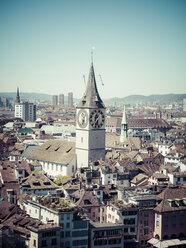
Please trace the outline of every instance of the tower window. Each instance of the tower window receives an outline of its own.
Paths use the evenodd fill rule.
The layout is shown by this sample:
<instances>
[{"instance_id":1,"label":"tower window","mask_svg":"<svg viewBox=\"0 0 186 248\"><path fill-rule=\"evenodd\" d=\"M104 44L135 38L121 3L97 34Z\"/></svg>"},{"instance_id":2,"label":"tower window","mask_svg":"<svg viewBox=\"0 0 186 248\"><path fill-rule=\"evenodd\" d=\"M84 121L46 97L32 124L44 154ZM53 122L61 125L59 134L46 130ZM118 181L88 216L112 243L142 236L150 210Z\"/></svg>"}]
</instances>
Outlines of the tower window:
<instances>
[{"instance_id":1,"label":"tower window","mask_svg":"<svg viewBox=\"0 0 186 248\"><path fill-rule=\"evenodd\" d=\"M83 143L83 137L81 137L81 143Z\"/></svg>"}]
</instances>

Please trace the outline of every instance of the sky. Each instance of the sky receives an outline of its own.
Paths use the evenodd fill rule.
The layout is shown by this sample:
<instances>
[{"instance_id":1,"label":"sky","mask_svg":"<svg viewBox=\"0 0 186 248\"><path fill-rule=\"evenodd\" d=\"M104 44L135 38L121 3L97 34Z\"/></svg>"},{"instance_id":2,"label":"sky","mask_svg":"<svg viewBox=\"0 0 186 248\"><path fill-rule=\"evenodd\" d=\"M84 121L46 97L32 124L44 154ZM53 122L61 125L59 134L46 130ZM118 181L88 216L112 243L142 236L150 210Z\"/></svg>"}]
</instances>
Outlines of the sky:
<instances>
[{"instance_id":1,"label":"sky","mask_svg":"<svg viewBox=\"0 0 186 248\"><path fill-rule=\"evenodd\" d=\"M18 85L21 92L30 92L54 94L73 92L74 97L81 98L85 90L84 74L87 82L91 60L91 50L94 46L93 60L98 90L102 98L123 97L136 94L148 95L155 94L186 93L186 0L181 0L0 0L0 92L15 92ZM101 75L103 86L99 75Z\"/></svg>"}]
</instances>

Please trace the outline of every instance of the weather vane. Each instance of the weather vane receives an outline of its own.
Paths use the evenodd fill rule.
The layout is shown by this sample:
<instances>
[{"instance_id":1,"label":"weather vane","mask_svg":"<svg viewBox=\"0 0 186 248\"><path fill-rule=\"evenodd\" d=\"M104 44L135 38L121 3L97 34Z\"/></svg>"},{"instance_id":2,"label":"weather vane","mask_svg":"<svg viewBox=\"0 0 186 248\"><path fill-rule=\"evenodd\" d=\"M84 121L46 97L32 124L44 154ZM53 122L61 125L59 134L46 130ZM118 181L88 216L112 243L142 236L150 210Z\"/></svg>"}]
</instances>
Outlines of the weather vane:
<instances>
[{"instance_id":1,"label":"weather vane","mask_svg":"<svg viewBox=\"0 0 186 248\"><path fill-rule=\"evenodd\" d=\"M93 53L95 49L94 45L91 49L91 61L93 64Z\"/></svg>"}]
</instances>

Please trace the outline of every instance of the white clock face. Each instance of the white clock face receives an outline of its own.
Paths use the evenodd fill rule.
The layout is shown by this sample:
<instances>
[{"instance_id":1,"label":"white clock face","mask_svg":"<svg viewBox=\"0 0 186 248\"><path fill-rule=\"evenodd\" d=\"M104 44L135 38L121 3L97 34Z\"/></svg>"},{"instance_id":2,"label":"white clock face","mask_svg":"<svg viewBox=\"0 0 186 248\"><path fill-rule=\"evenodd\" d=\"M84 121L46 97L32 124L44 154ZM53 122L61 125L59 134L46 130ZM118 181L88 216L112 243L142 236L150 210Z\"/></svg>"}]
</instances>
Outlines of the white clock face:
<instances>
[{"instance_id":1,"label":"white clock face","mask_svg":"<svg viewBox=\"0 0 186 248\"><path fill-rule=\"evenodd\" d=\"M80 110L78 113L78 118L77 116L78 124L81 128L85 128L87 126L88 122L88 115L86 111L87 110Z\"/></svg>"},{"instance_id":2,"label":"white clock face","mask_svg":"<svg viewBox=\"0 0 186 248\"><path fill-rule=\"evenodd\" d=\"M103 125L105 121L105 117L103 112L101 110L97 109L95 110L93 110L90 114L90 123L93 128L101 128Z\"/></svg>"}]
</instances>

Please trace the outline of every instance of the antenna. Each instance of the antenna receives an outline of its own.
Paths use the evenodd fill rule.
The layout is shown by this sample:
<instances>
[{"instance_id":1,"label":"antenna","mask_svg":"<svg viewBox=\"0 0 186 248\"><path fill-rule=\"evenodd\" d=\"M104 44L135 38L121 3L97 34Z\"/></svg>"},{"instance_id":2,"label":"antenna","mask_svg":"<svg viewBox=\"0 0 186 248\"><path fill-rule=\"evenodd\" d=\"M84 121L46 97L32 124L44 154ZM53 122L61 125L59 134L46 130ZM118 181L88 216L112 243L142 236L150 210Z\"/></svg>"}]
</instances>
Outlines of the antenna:
<instances>
[{"instance_id":1,"label":"antenna","mask_svg":"<svg viewBox=\"0 0 186 248\"><path fill-rule=\"evenodd\" d=\"M84 76L83 74L83 77L85 85L86 86L85 74Z\"/></svg>"},{"instance_id":2,"label":"antenna","mask_svg":"<svg viewBox=\"0 0 186 248\"><path fill-rule=\"evenodd\" d=\"M98 75L100 78L102 86L104 86L104 83L103 83L101 75L100 74Z\"/></svg>"},{"instance_id":3,"label":"antenna","mask_svg":"<svg viewBox=\"0 0 186 248\"><path fill-rule=\"evenodd\" d=\"M91 49L91 61L93 64L93 53L95 49L94 45Z\"/></svg>"}]
</instances>

